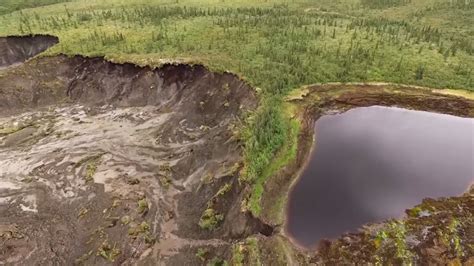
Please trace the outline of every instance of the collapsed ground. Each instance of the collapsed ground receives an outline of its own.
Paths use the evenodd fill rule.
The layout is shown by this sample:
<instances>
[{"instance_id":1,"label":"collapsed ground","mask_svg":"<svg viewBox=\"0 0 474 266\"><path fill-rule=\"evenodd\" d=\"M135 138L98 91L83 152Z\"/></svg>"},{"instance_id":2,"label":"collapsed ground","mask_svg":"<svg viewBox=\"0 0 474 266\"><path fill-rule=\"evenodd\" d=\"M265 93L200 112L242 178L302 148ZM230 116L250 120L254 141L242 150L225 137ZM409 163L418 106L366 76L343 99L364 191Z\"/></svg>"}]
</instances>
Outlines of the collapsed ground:
<instances>
[{"instance_id":1,"label":"collapsed ground","mask_svg":"<svg viewBox=\"0 0 474 266\"><path fill-rule=\"evenodd\" d=\"M265 182L258 219L243 210L248 199L249 185L238 181L243 167L243 150L240 131L249 112L256 109L258 102L253 89L233 75L213 73L201 66L167 65L155 70L128 64L114 64L98 58L56 56L33 59L25 64L0 71L0 182L0 259L9 263L24 262L41 263L45 260L71 264L135 263L152 264L157 261L169 265L220 263L279 265L289 263L405 262L412 260L429 263L468 262L473 257L473 204L472 190L459 197L427 201L411 210L406 221L394 221L366 227L362 233L349 235L333 242L323 241L317 252L299 250L292 245L284 233L284 208L287 191L304 164L312 144L314 121L323 114L360 106L381 105L394 106L473 117L474 107L472 100L428 89L390 85L318 85L302 88L289 96L285 105L293 121L300 125L295 135L295 156L286 158L286 166L269 177Z\"/></svg>"},{"instance_id":2,"label":"collapsed ground","mask_svg":"<svg viewBox=\"0 0 474 266\"><path fill-rule=\"evenodd\" d=\"M238 136L234 133L241 123L242 114L255 108L256 100L251 89L233 75L211 73L201 66L171 65L155 70L128 65L114 65L99 58L61 57L37 59L23 65L5 70L0 76L1 148L1 230L2 242L0 254L1 260L10 263L43 263L47 260L59 263L101 263L105 260L119 262L189 260L185 254L196 261L194 247L213 246L217 257L231 245L231 240L264 231L265 226L240 211L238 200L240 189L236 176L240 169L241 147ZM175 259L174 254L182 255Z\"/></svg>"}]
</instances>

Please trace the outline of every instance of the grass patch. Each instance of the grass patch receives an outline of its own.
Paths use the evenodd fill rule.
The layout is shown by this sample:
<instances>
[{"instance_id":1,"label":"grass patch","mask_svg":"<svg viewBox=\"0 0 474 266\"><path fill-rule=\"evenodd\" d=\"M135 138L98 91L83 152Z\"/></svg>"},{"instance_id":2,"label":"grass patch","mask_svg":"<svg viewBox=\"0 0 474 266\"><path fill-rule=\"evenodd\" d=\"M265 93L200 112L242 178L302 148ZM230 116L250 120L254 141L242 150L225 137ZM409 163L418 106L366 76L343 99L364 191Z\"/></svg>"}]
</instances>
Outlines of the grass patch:
<instances>
[{"instance_id":1,"label":"grass patch","mask_svg":"<svg viewBox=\"0 0 474 266\"><path fill-rule=\"evenodd\" d=\"M201 217L199 222L199 226L203 229L210 230L214 230L224 219L224 215L219 213L215 210L212 208L207 208L203 213Z\"/></svg>"},{"instance_id":2,"label":"grass patch","mask_svg":"<svg viewBox=\"0 0 474 266\"><path fill-rule=\"evenodd\" d=\"M124 216L122 216L120 220L122 225L128 225L132 220L130 216L126 215Z\"/></svg>"},{"instance_id":3,"label":"grass patch","mask_svg":"<svg viewBox=\"0 0 474 266\"><path fill-rule=\"evenodd\" d=\"M256 238L250 237L252 238L248 238L246 242L247 246L246 246L248 251L249 257L249 261L250 265L262 265L262 264L260 260L260 252L258 244L258 240Z\"/></svg>"},{"instance_id":4,"label":"grass patch","mask_svg":"<svg viewBox=\"0 0 474 266\"><path fill-rule=\"evenodd\" d=\"M139 224L138 224L134 222L129 224L128 234L132 239L136 239L140 237L140 238L144 240L145 243L150 245L155 243L156 240L152 235L150 231L150 226L148 222L144 221Z\"/></svg>"},{"instance_id":5,"label":"grass patch","mask_svg":"<svg viewBox=\"0 0 474 266\"><path fill-rule=\"evenodd\" d=\"M97 170L101 157L106 153L102 153L90 156L89 156L82 159L75 164L75 168L81 167L81 166L85 164L85 171L84 178L87 182L91 182L93 181L93 177L95 174Z\"/></svg>"},{"instance_id":6,"label":"grass patch","mask_svg":"<svg viewBox=\"0 0 474 266\"><path fill-rule=\"evenodd\" d=\"M98 161L92 161L88 163L86 167L86 172L85 176L86 182L89 182L93 181L93 177L97 170L97 167Z\"/></svg>"},{"instance_id":7,"label":"grass patch","mask_svg":"<svg viewBox=\"0 0 474 266\"><path fill-rule=\"evenodd\" d=\"M148 213L149 207L148 203L146 199L147 198L143 198L139 200L138 200L137 204L138 206L137 210L139 214L145 214L147 211Z\"/></svg>"},{"instance_id":8,"label":"grass patch","mask_svg":"<svg viewBox=\"0 0 474 266\"><path fill-rule=\"evenodd\" d=\"M225 266L229 265L228 262L223 259L222 259L218 257L215 257L211 259L209 263L207 263L207 266Z\"/></svg>"},{"instance_id":9,"label":"grass patch","mask_svg":"<svg viewBox=\"0 0 474 266\"><path fill-rule=\"evenodd\" d=\"M258 245L258 239L254 237L250 237L241 242L237 243L233 245L232 250L232 254L231 265L262 265L260 259L260 253Z\"/></svg>"},{"instance_id":10,"label":"grass patch","mask_svg":"<svg viewBox=\"0 0 474 266\"><path fill-rule=\"evenodd\" d=\"M197 258L199 258L203 263L206 259L206 257L209 253L209 250L205 248L199 248L196 253L197 254L195 254Z\"/></svg>"},{"instance_id":11,"label":"grass patch","mask_svg":"<svg viewBox=\"0 0 474 266\"><path fill-rule=\"evenodd\" d=\"M209 230L213 230L219 226L224 219L224 215L219 213L215 209L214 207L218 200L232 189L232 185L229 183L225 183L207 203L207 207L202 214L199 222L199 226L203 229Z\"/></svg>"},{"instance_id":12,"label":"grass patch","mask_svg":"<svg viewBox=\"0 0 474 266\"><path fill-rule=\"evenodd\" d=\"M405 223L401 221L394 220L394 221L388 223L386 229L379 231L376 235L374 239L374 245L376 249L375 260L381 263L385 263L383 257L378 255L383 249L393 249L395 257L398 261L404 265L410 265L413 263L414 255L407 245L406 241L406 237L407 231Z\"/></svg>"},{"instance_id":13,"label":"grass patch","mask_svg":"<svg viewBox=\"0 0 474 266\"><path fill-rule=\"evenodd\" d=\"M446 233L442 235L442 239L445 245L451 249L452 249L453 253L456 254L457 258L462 258L466 255L463 249L463 245L461 239L459 235L459 229L461 225L459 221L455 218L452 218L452 219L447 228Z\"/></svg>"},{"instance_id":14,"label":"grass patch","mask_svg":"<svg viewBox=\"0 0 474 266\"><path fill-rule=\"evenodd\" d=\"M2 0L0 4L0 15L1 15L27 8L31 8L43 6L60 3L69 1L71 0Z\"/></svg>"},{"instance_id":15,"label":"grass patch","mask_svg":"<svg viewBox=\"0 0 474 266\"><path fill-rule=\"evenodd\" d=\"M244 264L245 255L244 252L245 247L243 244L237 243L239 244L234 244L232 248L232 257L231 261L232 265L239 266L245 265Z\"/></svg>"},{"instance_id":16,"label":"grass patch","mask_svg":"<svg viewBox=\"0 0 474 266\"><path fill-rule=\"evenodd\" d=\"M232 189L232 185L230 183L226 183L226 184L222 186L214 196L213 198L217 198L222 196L224 195Z\"/></svg>"},{"instance_id":17,"label":"grass patch","mask_svg":"<svg viewBox=\"0 0 474 266\"><path fill-rule=\"evenodd\" d=\"M271 133L271 129L265 129L253 134L269 134L270 138L278 134L280 135L283 141L276 146L274 143L269 144L264 142L262 146L270 147L273 145L274 148L268 151L268 157L263 157L264 154L259 155L264 158L260 161L254 162L252 159L259 156L252 154L247 154L247 165L255 164L256 173L252 177L251 182L253 182L252 191L247 203L247 208L257 217L261 212L261 200L264 190L264 185L268 178L274 174L296 157L297 149L297 138L299 133L300 127L299 121L295 120L290 120L291 112L288 106L279 108L286 109L284 113L280 111L279 115L275 116L280 122L274 124L279 125L280 130L275 130L276 133ZM259 147L249 151L258 153ZM283 209L279 209L275 212L279 212Z\"/></svg>"},{"instance_id":18,"label":"grass patch","mask_svg":"<svg viewBox=\"0 0 474 266\"><path fill-rule=\"evenodd\" d=\"M89 210L87 208L83 207L81 207L78 214L78 218L82 218L86 216L89 212Z\"/></svg>"},{"instance_id":19,"label":"grass patch","mask_svg":"<svg viewBox=\"0 0 474 266\"><path fill-rule=\"evenodd\" d=\"M111 245L107 240L105 240L98 249L97 252L97 256L101 256L102 257L110 262L114 262L116 258L120 255L120 251L116 246L116 244Z\"/></svg>"}]
</instances>

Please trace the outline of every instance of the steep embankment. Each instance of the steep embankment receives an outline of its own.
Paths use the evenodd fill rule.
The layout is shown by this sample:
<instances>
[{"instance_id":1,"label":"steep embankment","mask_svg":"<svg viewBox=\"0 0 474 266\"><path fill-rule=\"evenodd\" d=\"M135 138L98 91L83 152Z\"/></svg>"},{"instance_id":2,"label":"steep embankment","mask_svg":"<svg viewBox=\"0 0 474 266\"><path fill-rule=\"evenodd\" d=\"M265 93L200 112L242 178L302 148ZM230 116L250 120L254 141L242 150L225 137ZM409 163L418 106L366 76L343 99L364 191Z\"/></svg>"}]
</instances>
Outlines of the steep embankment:
<instances>
[{"instance_id":1,"label":"steep embankment","mask_svg":"<svg viewBox=\"0 0 474 266\"><path fill-rule=\"evenodd\" d=\"M31 36L22 36L0 37L0 69L16 64L21 63L29 59L46 50L50 47L58 43L58 38L53 36L43 35L33 35Z\"/></svg>"},{"instance_id":2,"label":"steep embankment","mask_svg":"<svg viewBox=\"0 0 474 266\"><path fill-rule=\"evenodd\" d=\"M202 66L166 65L158 69L143 68L130 64L113 64L101 58L93 58L57 56L34 59L22 65L4 70L0 74L0 260L9 263L42 264L48 262L67 264L78 262L89 264L101 264L107 261L125 263L162 261L167 264L199 263L200 259L195 256L199 248L208 250L205 255L207 259L229 257L233 239L239 239L262 232L267 234L273 230L240 210L242 188L236 180L241 166L242 149L238 134L242 115L246 112L255 109L257 101L252 89L232 74L212 73Z\"/></svg>"}]
</instances>

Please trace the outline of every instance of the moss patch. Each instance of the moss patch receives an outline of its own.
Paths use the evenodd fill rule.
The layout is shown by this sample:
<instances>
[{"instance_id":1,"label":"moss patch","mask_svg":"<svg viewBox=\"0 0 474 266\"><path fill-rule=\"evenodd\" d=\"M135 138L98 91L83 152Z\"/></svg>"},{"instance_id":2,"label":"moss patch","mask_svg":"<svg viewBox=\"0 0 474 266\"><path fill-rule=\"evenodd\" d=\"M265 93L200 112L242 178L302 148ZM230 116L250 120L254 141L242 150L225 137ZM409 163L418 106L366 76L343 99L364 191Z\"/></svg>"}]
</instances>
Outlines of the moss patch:
<instances>
[{"instance_id":1,"label":"moss patch","mask_svg":"<svg viewBox=\"0 0 474 266\"><path fill-rule=\"evenodd\" d=\"M199 225L202 229L211 230L215 229L224 219L224 215L217 212L217 211L212 208L207 208L203 213L200 219L199 224Z\"/></svg>"}]
</instances>

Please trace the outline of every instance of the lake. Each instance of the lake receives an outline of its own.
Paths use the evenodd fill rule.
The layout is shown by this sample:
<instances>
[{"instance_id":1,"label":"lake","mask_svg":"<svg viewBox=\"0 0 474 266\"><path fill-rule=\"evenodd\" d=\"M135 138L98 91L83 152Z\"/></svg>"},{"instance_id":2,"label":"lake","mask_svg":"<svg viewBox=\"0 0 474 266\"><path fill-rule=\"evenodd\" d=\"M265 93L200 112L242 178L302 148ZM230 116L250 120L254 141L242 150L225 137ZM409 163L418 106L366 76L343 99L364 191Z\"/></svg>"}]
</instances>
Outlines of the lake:
<instances>
[{"instance_id":1,"label":"lake","mask_svg":"<svg viewBox=\"0 0 474 266\"><path fill-rule=\"evenodd\" d=\"M356 232L363 224L402 217L406 209L421 203L422 199L429 197L433 198L459 195L465 192L474 179L474 119L464 118L447 115L396 108L374 106L354 109L341 114L326 115L317 120L315 127L316 141L305 170L293 187L288 199L286 230L295 243L307 248L313 248L322 238L333 239L347 232Z\"/></svg>"}]
</instances>

